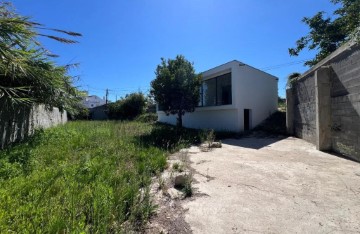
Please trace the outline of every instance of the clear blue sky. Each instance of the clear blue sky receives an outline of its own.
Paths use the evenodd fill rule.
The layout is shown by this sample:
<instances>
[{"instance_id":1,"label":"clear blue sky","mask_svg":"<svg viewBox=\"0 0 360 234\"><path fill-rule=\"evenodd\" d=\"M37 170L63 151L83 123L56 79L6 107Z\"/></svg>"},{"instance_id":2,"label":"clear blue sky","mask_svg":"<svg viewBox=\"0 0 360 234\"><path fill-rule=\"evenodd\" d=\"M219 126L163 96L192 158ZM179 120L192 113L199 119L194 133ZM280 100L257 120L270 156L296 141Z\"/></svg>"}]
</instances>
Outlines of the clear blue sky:
<instances>
[{"instance_id":1,"label":"clear blue sky","mask_svg":"<svg viewBox=\"0 0 360 234\"><path fill-rule=\"evenodd\" d=\"M294 46L297 39L308 33L308 28L300 20L305 16L312 16L319 11L332 13L335 7L329 0L207 0L180 0L176 1L160 0L108 0L104 1L72 0L51 1L47 0L28 1L24 0L15 0L11 1L20 14L32 17L32 20L42 23L49 27L79 32L83 34L79 44L65 45L41 38L42 43L52 52L61 56L57 61L60 65L79 62L81 67L71 73L82 76L76 84L93 94L104 97L106 88L110 88L110 99L114 100L127 93L140 90L145 92L149 90L150 82L155 77L154 72L161 58L174 58L177 54L181 54L194 63L195 71L200 72L235 59L279 77L279 95L283 97L287 75L293 72L303 72L309 69L301 64L282 66L269 70L263 69L278 65L292 63L313 57L314 52L305 51L298 57L289 57L288 48Z\"/></svg>"}]
</instances>

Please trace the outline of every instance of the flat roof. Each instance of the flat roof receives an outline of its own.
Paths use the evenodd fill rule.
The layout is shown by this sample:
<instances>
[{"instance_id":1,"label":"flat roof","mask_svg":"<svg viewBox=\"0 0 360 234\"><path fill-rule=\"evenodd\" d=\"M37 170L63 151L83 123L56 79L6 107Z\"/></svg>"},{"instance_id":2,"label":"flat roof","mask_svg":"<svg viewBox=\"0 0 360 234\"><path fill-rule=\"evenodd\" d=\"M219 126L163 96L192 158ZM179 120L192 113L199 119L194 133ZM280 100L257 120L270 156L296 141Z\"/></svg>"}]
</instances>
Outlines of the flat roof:
<instances>
[{"instance_id":1,"label":"flat roof","mask_svg":"<svg viewBox=\"0 0 360 234\"><path fill-rule=\"evenodd\" d=\"M227 62L223 64L217 66L202 72L200 73L202 74L206 72L210 72L211 70L219 68L219 67L224 66L231 63L236 63L240 65L241 66L247 66L251 68L259 71L264 73L277 79L278 81L278 77L275 76L271 74L261 70L252 66L237 60L233 60L228 62Z\"/></svg>"}]
</instances>

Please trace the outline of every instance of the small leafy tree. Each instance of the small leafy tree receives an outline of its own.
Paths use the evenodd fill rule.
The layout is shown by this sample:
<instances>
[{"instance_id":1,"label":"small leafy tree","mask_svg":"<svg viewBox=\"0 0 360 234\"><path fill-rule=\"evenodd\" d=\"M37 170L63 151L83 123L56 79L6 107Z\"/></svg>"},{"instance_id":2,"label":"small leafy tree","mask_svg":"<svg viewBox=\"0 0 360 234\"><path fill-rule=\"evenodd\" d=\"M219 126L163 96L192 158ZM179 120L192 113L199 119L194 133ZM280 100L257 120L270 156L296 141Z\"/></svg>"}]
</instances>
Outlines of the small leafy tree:
<instances>
[{"instance_id":1,"label":"small leafy tree","mask_svg":"<svg viewBox=\"0 0 360 234\"><path fill-rule=\"evenodd\" d=\"M296 48L289 48L289 54L292 56L298 56L301 51L307 47L309 50L319 50L314 59L305 62L305 65L313 66L319 62L342 45L344 43L352 39L359 40L360 36L360 0L329 0L334 4L341 4L340 8L334 11L333 15L334 20L329 17L324 18L324 12L319 12L314 16L310 18L305 16L302 21L309 26L310 31L308 35L302 37L296 41Z\"/></svg>"},{"instance_id":2,"label":"small leafy tree","mask_svg":"<svg viewBox=\"0 0 360 234\"><path fill-rule=\"evenodd\" d=\"M162 57L161 64L157 66L155 73L156 77L151 83L151 88L150 92L162 111L163 111L168 115L170 114L177 115L177 126L182 128L182 116L187 112L193 112L198 104L199 102L200 95L201 75L196 74L192 64L181 55L177 55L175 59L170 59L166 60Z\"/></svg>"}]
</instances>

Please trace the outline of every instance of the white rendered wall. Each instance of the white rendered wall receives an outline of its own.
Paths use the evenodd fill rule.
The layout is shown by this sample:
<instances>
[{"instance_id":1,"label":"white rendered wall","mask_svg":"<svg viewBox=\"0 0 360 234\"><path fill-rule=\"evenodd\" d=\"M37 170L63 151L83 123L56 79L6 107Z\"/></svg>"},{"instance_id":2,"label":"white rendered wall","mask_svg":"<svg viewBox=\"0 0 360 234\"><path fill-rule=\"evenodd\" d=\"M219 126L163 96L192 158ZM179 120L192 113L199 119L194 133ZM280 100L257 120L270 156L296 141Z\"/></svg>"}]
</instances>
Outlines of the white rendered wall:
<instances>
[{"instance_id":1,"label":"white rendered wall","mask_svg":"<svg viewBox=\"0 0 360 234\"><path fill-rule=\"evenodd\" d=\"M236 78L235 85L234 85L237 102L237 106L239 113L239 122L241 130L245 129L244 128L244 109L251 109L251 126L252 128L259 124L277 110L278 94L278 83L277 78L273 76L258 70L247 65L239 65L233 68L233 73Z\"/></svg>"},{"instance_id":2,"label":"white rendered wall","mask_svg":"<svg viewBox=\"0 0 360 234\"><path fill-rule=\"evenodd\" d=\"M201 110L200 111L198 107L195 112L190 113L186 113L183 117L183 126L188 128L205 129L212 129L220 131L234 131L239 132L238 111L235 109L224 109L208 108L205 110ZM158 121L174 125L176 124L176 115L172 115L166 116L165 112L159 111L158 114Z\"/></svg>"}]
</instances>

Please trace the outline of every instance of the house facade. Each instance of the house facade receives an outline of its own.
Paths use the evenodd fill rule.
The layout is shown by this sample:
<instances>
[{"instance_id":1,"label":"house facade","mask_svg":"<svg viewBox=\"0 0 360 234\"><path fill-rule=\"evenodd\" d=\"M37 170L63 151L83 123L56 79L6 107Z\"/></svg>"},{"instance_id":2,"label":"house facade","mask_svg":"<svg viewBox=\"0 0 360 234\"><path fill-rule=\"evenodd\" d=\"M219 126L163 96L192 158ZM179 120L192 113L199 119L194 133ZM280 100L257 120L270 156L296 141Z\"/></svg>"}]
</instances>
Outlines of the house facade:
<instances>
[{"instance_id":1,"label":"house facade","mask_svg":"<svg viewBox=\"0 0 360 234\"><path fill-rule=\"evenodd\" d=\"M85 107L90 109L91 108L92 108L104 105L106 104L106 100L103 99L95 95L90 95L92 96L88 96L84 98L82 102Z\"/></svg>"},{"instance_id":2,"label":"house facade","mask_svg":"<svg viewBox=\"0 0 360 234\"><path fill-rule=\"evenodd\" d=\"M278 78L238 61L235 60L216 67L202 73L201 97L198 106L193 113L186 113L183 117L183 126L190 128L207 129L240 132L252 129L259 124L277 110L278 92ZM160 122L176 125L176 115L168 115L158 109L157 111L159 123Z\"/></svg>"}]
</instances>

